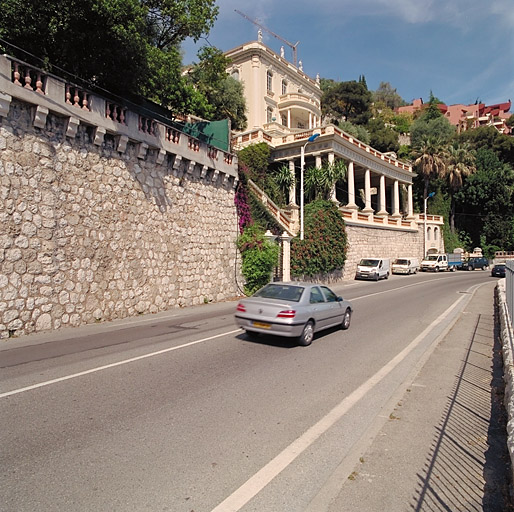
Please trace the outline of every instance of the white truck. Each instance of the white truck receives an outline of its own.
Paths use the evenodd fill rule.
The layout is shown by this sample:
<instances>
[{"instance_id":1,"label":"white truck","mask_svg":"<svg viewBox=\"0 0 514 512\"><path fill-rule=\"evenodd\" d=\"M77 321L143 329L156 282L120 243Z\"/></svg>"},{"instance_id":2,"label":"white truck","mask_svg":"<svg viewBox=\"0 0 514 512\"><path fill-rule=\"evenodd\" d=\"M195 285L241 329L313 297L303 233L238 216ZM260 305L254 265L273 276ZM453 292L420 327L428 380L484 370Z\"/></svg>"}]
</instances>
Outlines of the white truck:
<instances>
[{"instance_id":1,"label":"white truck","mask_svg":"<svg viewBox=\"0 0 514 512\"><path fill-rule=\"evenodd\" d=\"M458 267L462 264L462 257L460 253L447 253L445 254L429 254L422 260L421 265L421 271L432 271L436 272L443 271L456 271Z\"/></svg>"},{"instance_id":2,"label":"white truck","mask_svg":"<svg viewBox=\"0 0 514 512\"><path fill-rule=\"evenodd\" d=\"M383 278L388 279L390 272L390 258L362 258L358 264L355 279L368 279L377 281Z\"/></svg>"},{"instance_id":3,"label":"white truck","mask_svg":"<svg viewBox=\"0 0 514 512\"><path fill-rule=\"evenodd\" d=\"M392 264L392 274L405 274L407 275L412 274L416 274L420 267L418 258L412 257L402 257L394 260Z\"/></svg>"}]
</instances>

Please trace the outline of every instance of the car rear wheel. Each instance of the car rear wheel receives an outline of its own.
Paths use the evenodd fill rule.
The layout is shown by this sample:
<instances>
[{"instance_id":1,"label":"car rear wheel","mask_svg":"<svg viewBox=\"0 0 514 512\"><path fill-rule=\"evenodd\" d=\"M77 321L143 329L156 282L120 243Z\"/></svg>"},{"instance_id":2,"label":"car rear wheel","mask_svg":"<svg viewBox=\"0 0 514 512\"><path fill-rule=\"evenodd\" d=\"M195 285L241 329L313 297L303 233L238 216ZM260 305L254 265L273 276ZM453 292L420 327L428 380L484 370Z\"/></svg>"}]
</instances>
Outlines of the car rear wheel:
<instances>
[{"instance_id":1,"label":"car rear wheel","mask_svg":"<svg viewBox=\"0 0 514 512\"><path fill-rule=\"evenodd\" d=\"M347 330L350 326L351 318L351 310L348 308L347 308L344 315L342 322L342 328L343 330Z\"/></svg>"},{"instance_id":2,"label":"car rear wheel","mask_svg":"<svg viewBox=\"0 0 514 512\"><path fill-rule=\"evenodd\" d=\"M468 271L469 271L473 270L473 266L469 265L468 267Z\"/></svg>"},{"instance_id":3,"label":"car rear wheel","mask_svg":"<svg viewBox=\"0 0 514 512\"><path fill-rule=\"evenodd\" d=\"M308 321L305 325L301 334L298 341L300 346L308 346L312 343L314 335L314 325L312 321Z\"/></svg>"}]
</instances>

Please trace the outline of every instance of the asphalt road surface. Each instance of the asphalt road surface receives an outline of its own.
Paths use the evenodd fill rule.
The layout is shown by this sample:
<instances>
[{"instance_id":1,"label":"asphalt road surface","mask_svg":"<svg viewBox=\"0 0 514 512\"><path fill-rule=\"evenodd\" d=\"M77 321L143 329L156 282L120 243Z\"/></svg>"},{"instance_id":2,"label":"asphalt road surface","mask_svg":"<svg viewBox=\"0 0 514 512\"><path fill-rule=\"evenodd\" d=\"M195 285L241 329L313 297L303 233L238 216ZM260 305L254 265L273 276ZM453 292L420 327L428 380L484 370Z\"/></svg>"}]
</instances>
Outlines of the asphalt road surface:
<instances>
[{"instance_id":1,"label":"asphalt road surface","mask_svg":"<svg viewBox=\"0 0 514 512\"><path fill-rule=\"evenodd\" d=\"M377 432L405 384L418 370L439 339L455 321L475 287L492 279L487 271L392 276L380 282L354 282L332 287L336 292L351 300L355 309L349 331L333 329L317 335L311 347L297 347L294 341L278 338L249 339L234 324L235 303L214 304L5 341L0 344L0 510L5 511L171 511L175 512L234 511L304 511L338 468L355 466L359 443Z\"/></svg>"}]
</instances>

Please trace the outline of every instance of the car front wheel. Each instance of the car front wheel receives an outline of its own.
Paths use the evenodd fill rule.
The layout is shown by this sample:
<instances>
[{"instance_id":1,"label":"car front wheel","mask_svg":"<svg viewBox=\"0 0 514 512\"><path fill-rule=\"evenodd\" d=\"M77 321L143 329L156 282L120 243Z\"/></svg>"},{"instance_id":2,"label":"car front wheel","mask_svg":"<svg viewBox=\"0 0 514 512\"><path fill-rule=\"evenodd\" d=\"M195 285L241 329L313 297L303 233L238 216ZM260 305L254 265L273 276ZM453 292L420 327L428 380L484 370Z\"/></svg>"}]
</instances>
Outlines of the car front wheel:
<instances>
[{"instance_id":1,"label":"car front wheel","mask_svg":"<svg viewBox=\"0 0 514 512\"><path fill-rule=\"evenodd\" d=\"M305 325L303 329L302 333L299 338L299 345L304 346L308 346L312 343L314 335L314 325L312 321L308 321Z\"/></svg>"},{"instance_id":2,"label":"car front wheel","mask_svg":"<svg viewBox=\"0 0 514 512\"><path fill-rule=\"evenodd\" d=\"M347 330L350 326L351 318L351 310L348 308L347 308L344 315L342 322L342 328L343 330Z\"/></svg>"}]
</instances>

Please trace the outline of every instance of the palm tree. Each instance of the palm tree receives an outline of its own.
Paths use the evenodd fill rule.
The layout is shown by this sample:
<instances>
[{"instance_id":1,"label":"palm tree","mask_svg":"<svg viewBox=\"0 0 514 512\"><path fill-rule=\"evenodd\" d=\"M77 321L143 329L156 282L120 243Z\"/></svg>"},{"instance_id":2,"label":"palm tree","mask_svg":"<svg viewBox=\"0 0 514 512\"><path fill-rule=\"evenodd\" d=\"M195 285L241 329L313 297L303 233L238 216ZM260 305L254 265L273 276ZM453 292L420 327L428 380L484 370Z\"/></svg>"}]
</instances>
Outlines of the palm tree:
<instances>
[{"instance_id":1,"label":"palm tree","mask_svg":"<svg viewBox=\"0 0 514 512\"><path fill-rule=\"evenodd\" d=\"M332 163L328 163L319 168L313 167L306 170L305 185L307 195L312 199L329 199L335 185L339 181L346 177L347 168L344 160L338 160Z\"/></svg>"},{"instance_id":2,"label":"palm tree","mask_svg":"<svg viewBox=\"0 0 514 512\"><path fill-rule=\"evenodd\" d=\"M454 196L457 191L462 187L464 179L475 171L475 155L468 143L461 143L455 142L447 148L445 169L440 172L439 177L444 179L447 183L450 197L450 214L449 223L451 232L455 233L455 203Z\"/></svg>"},{"instance_id":3,"label":"palm tree","mask_svg":"<svg viewBox=\"0 0 514 512\"><path fill-rule=\"evenodd\" d=\"M446 168L446 153L443 141L436 137L426 136L421 139L419 146L414 151L414 164L418 172L423 176L424 182L424 193L423 197L426 198L428 194L428 189L431 178L436 178L442 175Z\"/></svg>"}]
</instances>

